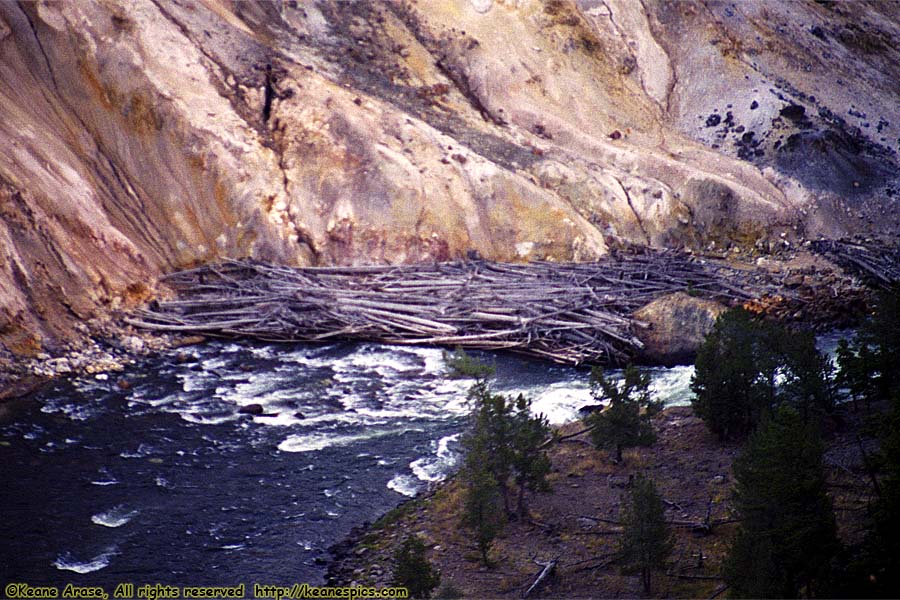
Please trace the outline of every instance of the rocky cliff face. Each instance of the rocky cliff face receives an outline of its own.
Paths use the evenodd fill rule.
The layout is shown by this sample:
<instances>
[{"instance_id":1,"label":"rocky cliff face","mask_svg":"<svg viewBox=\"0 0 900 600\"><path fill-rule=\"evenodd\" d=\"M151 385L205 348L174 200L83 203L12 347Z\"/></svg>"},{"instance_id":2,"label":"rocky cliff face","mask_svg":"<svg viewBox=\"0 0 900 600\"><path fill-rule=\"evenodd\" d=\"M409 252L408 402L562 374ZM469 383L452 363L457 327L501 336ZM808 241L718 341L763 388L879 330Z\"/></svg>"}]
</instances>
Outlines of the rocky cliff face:
<instances>
[{"instance_id":1,"label":"rocky cliff face","mask_svg":"<svg viewBox=\"0 0 900 600\"><path fill-rule=\"evenodd\" d=\"M771 1L746 2L623 0L420 0L409 2L166 0L86 0L79 2L0 2L0 316L0 343L15 355L33 354L70 336L74 324L122 304L147 299L160 273L217 258L247 256L290 264L411 262L462 257L471 250L497 260L588 260L604 253L612 240L691 248L740 246L764 251L806 237L896 229L897 160L900 132L896 84L900 77L900 4L883 2Z\"/></svg>"}]
</instances>

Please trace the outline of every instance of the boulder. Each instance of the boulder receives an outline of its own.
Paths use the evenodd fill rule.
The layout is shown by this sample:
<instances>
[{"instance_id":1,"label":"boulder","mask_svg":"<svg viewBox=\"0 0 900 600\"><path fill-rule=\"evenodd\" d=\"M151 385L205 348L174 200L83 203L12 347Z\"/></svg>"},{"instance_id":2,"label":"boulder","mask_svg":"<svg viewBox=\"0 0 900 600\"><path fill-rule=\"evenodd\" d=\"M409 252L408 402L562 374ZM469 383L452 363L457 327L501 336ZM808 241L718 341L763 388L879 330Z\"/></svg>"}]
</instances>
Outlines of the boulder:
<instances>
[{"instance_id":1,"label":"boulder","mask_svg":"<svg viewBox=\"0 0 900 600\"><path fill-rule=\"evenodd\" d=\"M264 410L261 404L256 403L252 403L247 405L240 408L238 412L239 414L260 415L264 414Z\"/></svg>"},{"instance_id":2,"label":"boulder","mask_svg":"<svg viewBox=\"0 0 900 600\"><path fill-rule=\"evenodd\" d=\"M590 404L588 405L581 406L578 410L579 417L584 418L595 412L600 412L606 407L602 404Z\"/></svg>"},{"instance_id":3,"label":"boulder","mask_svg":"<svg viewBox=\"0 0 900 600\"><path fill-rule=\"evenodd\" d=\"M649 362L670 366L691 363L706 336L712 329L717 317L727 309L721 304L711 300L695 297L683 292L677 292L657 299L634 312L635 319L647 323L650 327L638 329L637 335L645 346L642 357Z\"/></svg>"}]
</instances>

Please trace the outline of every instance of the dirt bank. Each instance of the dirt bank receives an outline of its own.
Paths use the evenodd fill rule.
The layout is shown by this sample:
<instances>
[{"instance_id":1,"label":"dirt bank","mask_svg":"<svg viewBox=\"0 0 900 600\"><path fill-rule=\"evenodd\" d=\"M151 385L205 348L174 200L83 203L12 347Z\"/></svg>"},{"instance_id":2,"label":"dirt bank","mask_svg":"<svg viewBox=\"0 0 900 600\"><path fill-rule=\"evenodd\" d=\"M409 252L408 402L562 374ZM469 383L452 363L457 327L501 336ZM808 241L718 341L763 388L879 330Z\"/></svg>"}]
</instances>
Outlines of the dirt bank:
<instances>
[{"instance_id":1,"label":"dirt bank","mask_svg":"<svg viewBox=\"0 0 900 600\"><path fill-rule=\"evenodd\" d=\"M668 573L655 577L654 595L661 597L709 597L721 587L720 567L735 527L730 508L732 462L738 452L737 446L720 444L686 406L666 409L654 420L659 439L653 447L626 451L623 464L614 465L604 451L595 450L583 436L555 444L550 451L552 492L531 497L529 520L509 523L491 551L497 566L491 570L482 566L471 534L460 526L461 488L453 479L427 496L404 504L341 547L329 573L333 582L387 585L391 575L393 550L411 532L425 539L430 559L442 572L442 581L461 591L467 597L492 598L520 598L541 569L534 561L560 560L554 577L534 595L538 597L572 598L641 596L639 578L620 574L618 566L611 561L621 530L617 523L630 478L641 471L655 481L667 505L666 517L673 523L677 538ZM850 542L870 493L855 437L857 415L843 414L843 424L828 433L826 459L830 487L842 538ZM581 424L569 424L562 432L577 431Z\"/></svg>"}]
</instances>

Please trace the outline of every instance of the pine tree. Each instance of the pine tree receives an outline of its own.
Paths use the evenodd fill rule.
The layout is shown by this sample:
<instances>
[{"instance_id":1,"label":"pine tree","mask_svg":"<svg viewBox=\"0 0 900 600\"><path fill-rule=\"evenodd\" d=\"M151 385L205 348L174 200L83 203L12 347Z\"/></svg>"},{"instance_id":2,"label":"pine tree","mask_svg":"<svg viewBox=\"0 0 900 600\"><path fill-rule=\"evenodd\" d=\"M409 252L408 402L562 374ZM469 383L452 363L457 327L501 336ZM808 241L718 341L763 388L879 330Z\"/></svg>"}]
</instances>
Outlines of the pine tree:
<instances>
[{"instance_id":1,"label":"pine tree","mask_svg":"<svg viewBox=\"0 0 900 600\"><path fill-rule=\"evenodd\" d=\"M829 562L839 549L834 518L822 466L822 447L816 426L804 422L796 409L782 405L765 425L750 437L747 447L734 463L733 470L736 481L735 503L741 522L724 567L724 576L733 596L755 598L795 597L802 591L810 597L828 580Z\"/></svg>"},{"instance_id":2,"label":"pine tree","mask_svg":"<svg viewBox=\"0 0 900 600\"><path fill-rule=\"evenodd\" d=\"M531 415L531 401L520 394L515 400L492 392L487 382L481 379L470 388L469 397L473 404L469 429L463 438L463 445L467 452L462 479L465 486L465 502L464 523L475 531L478 547L485 565L489 565L489 550L494 539L502 529L508 515L512 515L510 499L510 483L517 488L516 514L521 518L526 516L525 490L545 490L550 488L545 479L550 470L550 463L542 446L549 435L549 426L545 417Z\"/></svg>"},{"instance_id":3,"label":"pine tree","mask_svg":"<svg viewBox=\"0 0 900 600\"><path fill-rule=\"evenodd\" d=\"M833 412L835 405L835 396L834 369L828 357L816 349L815 336L810 332L793 332L780 328L774 327L770 330L775 338L775 347L778 357L778 373L781 379L776 388L776 404L785 403L796 408L805 422L815 423L820 422L825 415Z\"/></svg>"},{"instance_id":4,"label":"pine tree","mask_svg":"<svg viewBox=\"0 0 900 600\"><path fill-rule=\"evenodd\" d=\"M877 554L875 581L875 589L884 597L895 596L900 588L900 537L897 533L900 529L900 391L893 400L894 407L889 417L888 434L882 444L886 477L882 484L882 494L876 503L874 517L874 524L871 540Z\"/></svg>"},{"instance_id":5,"label":"pine tree","mask_svg":"<svg viewBox=\"0 0 900 600\"><path fill-rule=\"evenodd\" d=\"M448 377L456 379L463 378L470 378L478 380L486 380L492 377L496 371L496 367L485 363L471 356L461 347L457 347L452 353L443 350L442 356L447 370Z\"/></svg>"},{"instance_id":6,"label":"pine tree","mask_svg":"<svg viewBox=\"0 0 900 600\"><path fill-rule=\"evenodd\" d=\"M881 445L882 464L884 475L880 483L880 492L870 516L866 537L860 546L851 550L844 566L845 571L836 583L836 596L845 597L895 598L900 587L900 538L897 534L900 529L900 389L893 396L891 410L881 418L884 427Z\"/></svg>"},{"instance_id":7,"label":"pine tree","mask_svg":"<svg viewBox=\"0 0 900 600\"><path fill-rule=\"evenodd\" d=\"M896 534L900 529L900 284L880 294L873 313L861 327L854 342L841 341L838 350L838 383L849 390L852 398L865 400L868 406L889 399L889 409L884 413L876 413L871 423L881 439L879 460L882 476L875 490L878 496L870 515L865 539L862 544L850 548L843 558L843 571L836 579L834 593L844 597L896 597L900 584L900 537Z\"/></svg>"},{"instance_id":8,"label":"pine tree","mask_svg":"<svg viewBox=\"0 0 900 600\"><path fill-rule=\"evenodd\" d=\"M713 329L698 352L691 386L695 396L692 400L693 410L721 440L726 441L741 438L750 432L759 420L765 406L774 399L774 385L776 366L770 347L766 342L767 332L765 326L754 321L750 313L741 308L723 313L717 320Z\"/></svg>"},{"instance_id":9,"label":"pine tree","mask_svg":"<svg viewBox=\"0 0 900 600\"><path fill-rule=\"evenodd\" d=\"M502 530L505 523L505 512L501 506L500 487L490 469L488 452L481 438L473 438L469 446L465 465L462 471L462 478L465 485L463 523L474 531L477 545L484 565L490 566L489 552L495 538Z\"/></svg>"},{"instance_id":10,"label":"pine tree","mask_svg":"<svg viewBox=\"0 0 900 600\"><path fill-rule=\"evenodd\" d=\"M674 539L665 518L663 501L652 480L639 476L634 481L629 500L623 508L622 521L624 529L616 557L624 563L623 571L627 573L636 573L640 575L645 595L651 592L652 572L665 569L665 564L674 546Z\"/></svg>"},{"instance_id":11,"label":"pine tree","mask_svg":"<svg viewBox=\"0 0 900 600\"><path fill-rule=\"evenodd\" d=\"M614 450L616 460L621 461L623 448L652 445L655 441L655 434L652 427L651 418L661 410L663 404L651 400L649 389L650 377L633 366L629 366L625 370L621 386L606 378L599 366L593 369L591 375L591 395L598 402L609 401L609 405L605 410L593 413L585 421L592 429L591 436L596 447Z\"/></svg>"},{"instance_id":12,"label":"pine tree","mask_svg":"<svg viewBox=\"0 0 900 600\"><path fill-rule=\"evenodd\" d=\"M897 534L900 529L900 285L896 285L891 289L881 294L874 317L866 327L868 341L874 349L875 363L878 370L875 392L877 398L888 396L890 400L890 408L882 418L881 443L880 454L884 475L881 485L881 493L875 504L872 527L866 541L872 558L870 562L872 593L885 597L896 597L900 584L900 538Z\"/></svg>"},{"instance_id":13,"label":"pine tree","mask_svg":"<svg viewBox=\"0 0 900 600\"><path fill-rule=\"evenodd\" d=\"M481 459L497 484L505 513L511 513L511 504L509 496L508 482L512 474L514 458L514 439L512 407L504 396L492 393L489 384L482 379L473 385L469 392L469 399L474 404L470 419L470 427L463 439L463 445L471 456L473 446L477 444L484 451Z\"/></svg>"},{"instance_id":14,"label":"pine tree","mask_svg":"<svg viewBox=\"0 0 900 600\"><path fill-rule=\"evenodd\" d=\"M880 371L876 364L881 360L876 354L876 349L859 338L853 344L845 339L840 339L836 353L838 367L837 378L837 384L848 390L851 398L855 400L865 400L870 407L872 400L877 400L880 395L879 390L880 384L876 374Z\"/></svg>"},{"instance_id":15,"label":"pine tree","mask_svg":"<svg viewBox=\"0 0 900 600\"><path fill-rule=\"evenodd\" d=\"M471 428L462 441L465 447L470 448L477 443L484 449L484 464L497 483L506 513L512 515L509 484L513 483L518 489L516 513L524 517L526 490L547 490L548 486L545 478L550 469L549 460L541 446L550 435L548 423L544 417L531 415L531 401L521 395L514 400L491 392L489 385L484 381L479 381L470 389L470 398L474 404L471 419Z\"/></svg>"},{"instance_id":16,"label":"pine tree","mask_svg":"<svg viewBox=\"0 0 900 600\"><path fill-rule=\"evenodd\" d=\"M428 560L425 554L425 545L418 536L408 536L394 554L394 567L392 584L398 587L406 587L411 597L425 599L430 598L432 592L440 584L440 574Z\"/></svg>"},{"instance_id":17,"label":"pine tree","mask_svg":"<svg viewBox=\"0 0 900 600\"><path fill-rule=\"evenodd\" d=\"M818 421L825 414L832 411L834 404L834 390L831 365L827 358L815 348L815 337L809 333L788 331L778 326L761 321L743 309L735 309L722 314L698 353L691 385L695 395L692 401L693 410L722 441L742 439L754 430L763 417L784 403L797 408L805 420Z\"/></svg>"},{"instance_id":18,"label":"pine tree","mask_svg":"<svg viewBox=\"0 0 900 600\"><path fill-rule=\"evenodd\" d=\"M542 414L536 417L531 415L531 402L521 394L515 399L513 414L513 459L512 470L518 491L517 512L520 519L524 519L526 515L525 493L527 489L533 491L548 491L550 487L546 479L551 467L549 459L542 447L550 432L547 420Z\"/></svg>"},{"instance_id":19,"label":"pine tree","mask_svg":"<svg viewBox=\"0 0 900 600\"><path fill-rule=\"evenodd\" d=\"M868 402L888 399L900 386L900 284L896 284L891 288L880 293L873 313L860 328L857 338L852 343L842 339L837 351L839 383L848 388L854 397L864 399Z\"/></svg>"}]
</instances>

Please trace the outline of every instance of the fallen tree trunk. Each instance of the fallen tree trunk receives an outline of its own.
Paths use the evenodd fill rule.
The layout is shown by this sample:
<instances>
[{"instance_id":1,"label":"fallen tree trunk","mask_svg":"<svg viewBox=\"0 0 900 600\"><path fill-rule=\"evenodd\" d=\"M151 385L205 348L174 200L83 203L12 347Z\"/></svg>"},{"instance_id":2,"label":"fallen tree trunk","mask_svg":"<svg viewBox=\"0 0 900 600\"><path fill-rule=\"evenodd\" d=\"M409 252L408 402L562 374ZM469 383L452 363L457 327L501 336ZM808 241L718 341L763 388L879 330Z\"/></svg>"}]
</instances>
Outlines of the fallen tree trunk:
<instances>
[{"instance_id":1,"label":"fallen tree trunk","mask_svg":"<svg viewBox=\"0 0 900 600\"><path fill-rule=\"evenodd\" d=\"M538 565L543 567L530 587L523 593L522 598L526 598L543 583L545 579L553 573L558 563L558 559L544 562L533 561Z\"/></svg>"}]
</instances>

